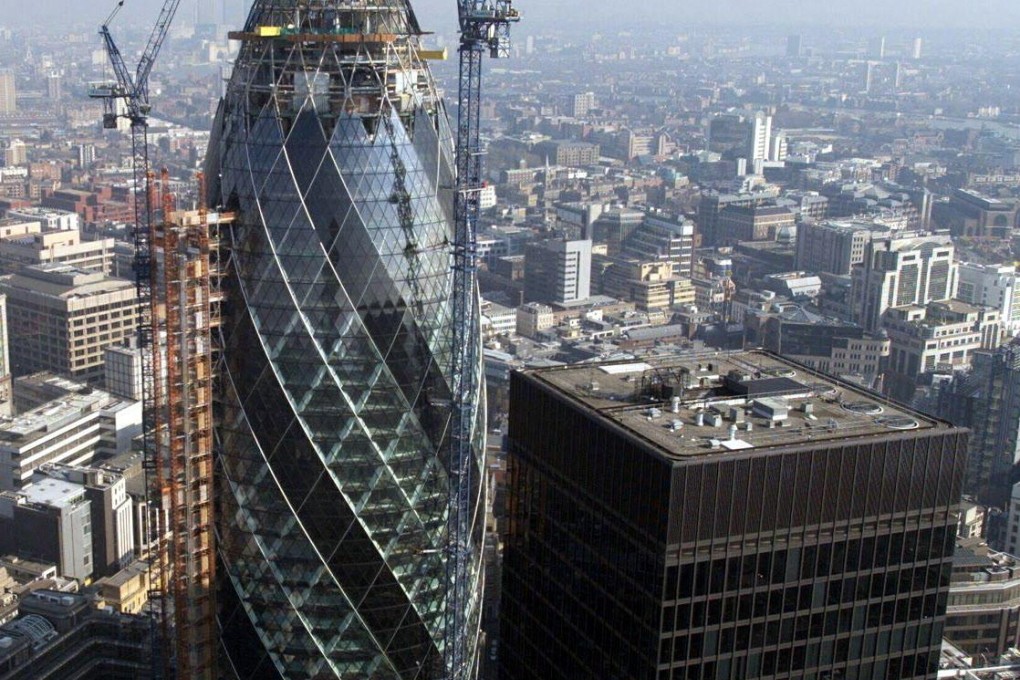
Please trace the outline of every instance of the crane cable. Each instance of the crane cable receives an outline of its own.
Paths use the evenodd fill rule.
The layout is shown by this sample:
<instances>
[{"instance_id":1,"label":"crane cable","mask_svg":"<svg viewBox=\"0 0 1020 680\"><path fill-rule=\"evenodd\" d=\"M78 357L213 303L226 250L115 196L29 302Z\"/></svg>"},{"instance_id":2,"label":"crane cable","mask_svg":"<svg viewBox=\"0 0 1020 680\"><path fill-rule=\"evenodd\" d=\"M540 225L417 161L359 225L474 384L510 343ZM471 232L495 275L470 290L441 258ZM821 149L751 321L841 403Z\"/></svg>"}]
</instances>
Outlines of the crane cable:
<instances>
[{"instance_id":1,"label":"crane cable","mask_svg":"<svg viewBox=\"0 0 1020 680\"><path fill-rule=\"evenodd\" d=\"M125 4L125 0L119 0L114 8L103 23L103 26L109 26Z\"/></svg>"}]
</instances>

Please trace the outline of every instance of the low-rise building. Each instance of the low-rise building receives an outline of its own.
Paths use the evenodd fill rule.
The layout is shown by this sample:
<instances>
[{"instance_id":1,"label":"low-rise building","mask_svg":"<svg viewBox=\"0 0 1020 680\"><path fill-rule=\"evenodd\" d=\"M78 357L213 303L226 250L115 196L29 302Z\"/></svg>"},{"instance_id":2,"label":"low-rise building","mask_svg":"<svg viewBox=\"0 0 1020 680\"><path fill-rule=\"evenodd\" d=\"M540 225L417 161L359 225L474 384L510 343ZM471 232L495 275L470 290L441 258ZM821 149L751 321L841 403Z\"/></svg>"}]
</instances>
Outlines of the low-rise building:
<instances>
[{"instance_id":1,"label":"low-rise building","mask_svg":"<svg viewBox=\"0 0 1020 680\"><path fill-rule=\"evenodd\" d=\"M93 571L95 578L116 573L131 563L135 556L133 501L128 494L125 478L117 473L99 468L47 465L39 469L39 474L33 479L40 481L46 478L82 486L91 508Z\"/></svg>"},{"instance_id":2,"label":"low-rise building","mask_svg":"<svg viewBox=\"0 0 1020 680\"><path fill-rule=\"evenodd\" d=\"M97 609L88 596L51 590L38 590L27 595L20 603L20 617L0 627L0 680L65 680L70 677L110 680L149 680L152 676L152 654L151 619L147 616L133 616Z\"/></svg>"},{"instance_id":3,"label":"low-rise building","mask_svg":"<svg viewBox=\"0 0 1020 680\"><path fill-rule=\"evenodd\" d=\"M38 222L44 230L78 230L80 226L80 217L76 212L40 207L25 207L12 209L6 212L6 217L12 219Z\"/></svg>"},{"instance_id":4,"label":"low-rise building","mask_svg":"<svg viewBox=\"0 0 1020 680\"><path fill-rule=\"evenodd\" d=\"M623 244L628 240L631 234L645 223L645 212L631 208L615 207L602 212L584 232L585 236L590 238L595 244L606 244L608 256L616 256L622 253Z\"/></svg>"},{"instance_id":5,"label":"low-rise building","mask_svg":"<svg viewBox=\"0 0 1020 680\"><path fill-rule=\"evenodd\" d=\"M645 262L617 257L603 275L603 294L625 301L633 302L638 309L646 312L653 309L668 309L677 304L674 293L676 285L681 279L673 275L674 269L672 263L665 261Z\"/></svg>"},{"instance_id":6,"label":"low-rise building","mask_svg":"<svg viewBox=\"0 0 1020 680\"><path fill-rule=\"evenodd\" d=\"M11 217L10 216L11 211L7 211L7 216L0 220L0 239L4 239L29 234L36 234L42 232L42 224L36 220L29 220Z\"/></svg>"},{"instance_id":7,"label":"low-rise building","mask_svg":"<svg viewBox=\"0 0 1020 680\"><path fill-rule=\"evenodd\" d=\"M791 300L815 299L821 292L822 282L820 277L801 271L799 272L786 272L766 275L763 280L763 287Z\"/></svg>"},{"instance_id":8,"label":"low-rise building","mask_svg":"<svg viewBox=\"0 0 1020 680\"><path fill-rule=\"evenodd\" d=\"M597 164L600 156L600 149L599 145L586 142L567 140L551 140L537 144L533 151L550 163L561 166L574 167Z\"/></svg>"},{"instance_id":9,"label":"low-rise building","mask_svg":"<svg viewBox=\"0 0 1020 680\"><path fill-rule=\"evenodd\" d=\"M15 555L8 554L0 556L0 566L17 584L27 584L44 581L54 581L59 578L57 572L57 567L54 563L42 562L28 559Z\"/></svg>"},{"instance_id":10,"label":"low-rise building","mask_svg":"<svg viewBox=\"0 0 1020 680\"><path fill-rule=\"evenodd\" d=\"M774 205L762 205L758 206L729 206L722 210L718 217L715 236L716 244L731 245L746 241L774 241L780 238L784 230L791 230L795 228L795 216L788 208Z\"/></svg>"},{"instance_id":11,"label":"low-rise building","mask_svg":"<svg viewBox=\"0 0 1020 680\"><path fill-rule=\"evenodd\" d=\"M643 222L638 228L634 229L621 245L622 254L631 259L668 262L672 265L672 276L676 278L690 278L693 273L693 259L695 235L695 225L687 220L671 218L659 212L650 211L645 214Z\"/></svg>"},{"instance_id":12,"label":"low-rise building","mask_svg":"<svg viewBox=\"0 0 1020 680\"><path fill-rule=\"evenodd\" d=\"M0 550L55 564L59 575L83 582L91 578L93 571L91 505L82 485L51 478L42 478L18 491L0 491Z\"/></svg>"},{"instance_id":13,"label":"low-rise building","mask_svg":"<svg viewBox=\"0 0 1020 680\"><path fill-rule=\"evenodd\" d=\"M115 253L115 240L111 238L100 238L96 240L83 240L80 230L74 229L64 230L57 229L0 238L0 274L11 274L28 265L65 264L89 271L98 272L108 275L112 272Z\"/></svg>"},{"instance_id":14,"label":"low-rise building","mask_svg":"<svg viewBox=\"0 0 1020 680\"><path fill-rule=\"evenodd\" d=\"M0 490L17 490L26 484L37 469L47 464L88 465L98 457L111 456L129 451L133 439L141 433L142 403L118 398L104 392L48 373L16 379L14 389L16 416L0 419Z\"/></svg>"},{"instance_id":15,"label":"low-rise building","mask_svg":"<svg viewBox=\"0 0 1020 680\"><path fill-rule=\"evenodd\" d=\"M775 292L768 290L757 290L749 288L741 288L735 292L730 302L728 318L730 322L743 325L747 322L750 327L756 328L757 324L747 318L750 314L774 312L774 305L786 302L779 300ZM756 336L753 331L747 334L748 341L754 342Z\"/></svg>"},{"instance_id":16,"label":"low-rise building","mask_svg":"<svg viewBox=\"0 0 1020 680\"><path fill-rule=\"evenodd\" d=\"M993 659L1020 645L1020 560L1009 554L993 551L979 538L958 539L953 564L944 636L960 649L971 654L984 654Z\"/></svg>"},{"instance_id":17,"label":"low-rise building","mask_svg":"<svg viewBox=\"0 0 1020 680\"><path fill-rule=\"evenodd\" d=\"M552 328L555 324L553 309L549 306L537 303L528 303L518 307L516 314L516 324L517 334L530 338L534 338L541 332Z\"/></svg>"},{"instance_id":18,"label":"low-rise building","mask_svg":"<svg viewBox=\"0 0 1020 680\"><path fill-rule=\"evenodd\" d=\"M42 198L42 206L47 209L78 214L82 221L91 226L108 222L131 222L134 218L134 195L128 186L95 186L89 189L60 188Z\"/></svg>"},{"instance_id":19,"label":"low-rise building","mask_svg":"<svg viewBox=\"0 0 1020 680\"><path fill-rule=\"evenodd\" d=\"M725 245L725 240L720 231L720 221L722 213L730 209L738 207L742 208L770 205L775 205L775 200L779 195L779 187L769 186L758 190L736 194L722 194L714 192L707 192L702 195L698 205L697 220L698 230L702 237L706 246Z\"/></svg>"},{"instance_id":20,"label":"low-rise building","mask_svg":"<svg viewBox=\"0 0 1020 680\"><path fill-rule=\"evenodd\" d=\"M891 233L886 227L869 222L843 221L832 220L820 222L803 222L798 225L797 234L796 267L802 270L817 273L827 273L837 275L849 275L854 266L864 262L866 246L875 237L887 236Z\"/></svg>"},{"instance_id":21,"label":"low-rise building","mask_svg":"<svg viewBox=\"0 0 1020 680\"><path fill-rule=\"evenodd\" d=\"M1020 220L1020 206L1016 201L998 199L970 189L955 189L948 202L936 204L934 219L944 228L950 229L954 236L984 237L1001 238L1008 237Z\"/></svg>"},{"instance_id":22,"label":"low-rise building","mask_svg":"<svg viewBox=\"0 0 1020 680\"><path fill-rule=\"evenodd\" d=\"M691 281L695 292L695 304L700 311L707 311L725 312L736 291L736 287L731 279L724 277L719 278L696 278Z\"/></svg>"},{"instance_id":23,"label":"low-rise building","mask_svg":"<svg viewBox=\"0 0 1020 680\"><path fill-rule=\"evenodd\" d=\"M747 323L749 331L755 329L755 338L765 348L820 371L847 379L870 388L878 385L887 367L892 343L885 334L870 334L854 324L818 315L798 306L771 313L753 313Z\"/></svg>"},{"instance_id":24,"label":"low-rise building","mask_svg":"<svg viewBox=\"0 0 1020 680\"><path fill-rule=\"evenodd\" d=\"M959 511L960 519L958 524L957 537L961 539L974 538L980 538L983 536L986 517L987 513L985 507L966 499L961 502Z\"/></svg>"},{"instance_id":25,"label":"low-rise building","mask_svg":"<svg viewBox=\"0 0 1020 680\"><path fill-rule=\"evenodd\" d=\"M483 301L482 316L483 334L490 337L515 333L517 329L517 309L508 307L487 301Z\"/></svg>"},{"instance_id":26,"label":"low-rise building","mask_svg":"<svg viewBox=\"0 0 1020 680\"><path fill-rule=\"evenodd\" d=\"M148 601L148 593L152 585L150 581L150 565L146 562L138 560L127 565L116 573L97 580L95 584L98 594L105 604L121 614L140 614Z\"/></svg>"},{"instance_id":27,"label":"low-rise building","mask_svg":"<svg viewBox=\"0 0 1020 680\"><path fill-rule=\"evenodd\" d=\"M912 305L887 309L883 317L883 327L892 342L889 377L895 380L895 385L886 384L892 395L904 399L912 398L917 379L923 374L937 369L956 370L969 366L974 352L981 349L995 349L1001 341L1001 323L998 311L987 307L980 307L956 300L934 302L926 306Z\"/></svg>"},{"instance_id":28,"label":"low-rise building","mask_svg":"<svg viewBox=\"0 0 1020 680\"><path fill-rule=\"evenodd\" d=\"M972 304L992 307L999 310L1004 329L1010 335L1020 334L1020 278L1015 265L987 265L967 263L960 263L959 268L959 279L958 298Z\"/></svg>"},{"instance_id":29,"label":"low-rise building","mask_svg":"<svg viewBox=\"0 0 1020 680\"><path fill-rule=\"evenodd\" d=\"M139 401L143 400L143 362L142 351L138 346L137 337L132 337L127 339L123 345L112 345L107 347L104 352L104 373L105 389L112 394L120 397Z\"/></svg>"}]
</instances>

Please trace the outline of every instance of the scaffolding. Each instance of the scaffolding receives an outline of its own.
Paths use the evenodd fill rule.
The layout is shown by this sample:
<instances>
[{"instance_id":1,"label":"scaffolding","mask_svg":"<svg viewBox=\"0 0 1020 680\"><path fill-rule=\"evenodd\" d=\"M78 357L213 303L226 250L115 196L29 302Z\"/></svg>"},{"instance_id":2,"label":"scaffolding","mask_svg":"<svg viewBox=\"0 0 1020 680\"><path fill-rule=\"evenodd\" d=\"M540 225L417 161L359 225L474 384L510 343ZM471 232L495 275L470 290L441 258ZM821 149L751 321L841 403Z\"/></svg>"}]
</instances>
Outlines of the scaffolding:
<instances>
[{"instance_id":1,"label":"scaffolding","mask_svg":"<svg viewBox=\"0 0 1020 680\"><path fill-rule=\"evenodd\" d=\"M174 674L179 678L214 680L217 676L213 478L213 330L219 323L218 242L204 206L204 179L199 175L199 211L174 211L174 196L170 193L167 171L162 172L162 224L154 230L152 242L157 308L152 361L157 366L165 362L165 370L158 374L156 440L167 527L160 529L161 542L154 560L161 568L172 614ZM215 215L217 230L222 216Z\"/></svg>"}]
</instances>

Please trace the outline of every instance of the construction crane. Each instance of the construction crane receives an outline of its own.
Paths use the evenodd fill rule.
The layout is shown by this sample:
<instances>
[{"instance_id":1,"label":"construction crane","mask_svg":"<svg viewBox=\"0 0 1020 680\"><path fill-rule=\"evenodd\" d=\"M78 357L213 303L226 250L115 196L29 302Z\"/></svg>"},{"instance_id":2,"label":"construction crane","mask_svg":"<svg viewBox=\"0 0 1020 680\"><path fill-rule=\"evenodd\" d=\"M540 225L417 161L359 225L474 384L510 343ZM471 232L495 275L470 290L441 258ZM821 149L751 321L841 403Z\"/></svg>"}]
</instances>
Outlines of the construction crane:
<instances>
[{"instance_id":1,"label":"construction crane","mask_svg":"<svg viewBox=\"0 0 1020 680\"><path fill-rule=\"evenodd\" d=\"M473 432L478 410L480 345L477 300L477 234L482 186L482 151L480 133L482 66L485 51L494 59L509 55L511 25L520 20L520 14L512 5L512 0L457 0L460 32L457 149L457 189L455 199L455 222L452 317L453 321L452 346L454 391L449 463L450 489L448 513L447 561L448 596L445 615L445 671L447 680L471 680L474 671L468 650L472 633L467 616L472 594L473 519L471 496L484 480L474 478Z\"/></svg>"},{"instance_id":2,"label":"construction crane","mask_svg":"<svg viewBox=\"0 0 1020 680\"><path fill-rule=\"evenodd\" d=\"M159 411L163 406L160 396L161 375L159 353L153 342L158 329L157 302L153 295L152 271L153 267L152 247L155 224L154 212L157 201L154 177L149 165L148 140L149 78L181 0L165 0L158 18L136 67L132 75L112 35L109 27L124 5L124 0L120 0L100 28L100 33L115 76L115 82L92 88L89 95L104 102L103 128L116 130L123 119L129 124L133 164L135 225L133 232L135 277L139 307L138 337L142 363L143 417L143 465L146 477L146 500L150 519L147 538L150 549L150 605L152 629L153 675L156 679L173 677L172 643L170 616L164 595L168 579L163 512L163 499L166 492L156 438L160 420Z\"/></svg>"}]
</instances>

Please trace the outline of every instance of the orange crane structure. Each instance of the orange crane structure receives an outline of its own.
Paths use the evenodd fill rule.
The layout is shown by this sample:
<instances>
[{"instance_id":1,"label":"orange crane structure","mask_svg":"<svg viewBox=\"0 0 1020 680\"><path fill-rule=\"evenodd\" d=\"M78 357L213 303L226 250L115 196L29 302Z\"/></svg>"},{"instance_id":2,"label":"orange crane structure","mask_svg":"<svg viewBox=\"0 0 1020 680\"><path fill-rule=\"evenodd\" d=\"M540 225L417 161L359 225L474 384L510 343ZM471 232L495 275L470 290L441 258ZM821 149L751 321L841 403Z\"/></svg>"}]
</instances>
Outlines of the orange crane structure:
<instances>
[{"instance_id":1,"label":"orange crane structure","mask_svg":"<svg viewBox=\"0 0 1020 680\"><path fill-rule=\"evenodd\" d=\"M167 171L162 171L162 223L153 230L151 242L156 308L152 347L155 366L165 362L165 369L157 378L156 447L167 528L161 537L159 562L164 565L172 619L174 645L173 672L179 679L210 680L217 678L213 461L213 329L219 324L218 269L218 237L214 240L204 198L204 178L199 174L199 210L189 212L175 211Z\"/></svg>"},{"instance_id":2,"label":"orange crane structure","mask_svg":"<svg viewBox=\"0 0 1020 680\"><path fill-rule=\"evenodd\" d=\"M212 332L219 319L218 279L212 271L217 267L218 232L212 233L205 207L204 179L199 175L199 210L190 212L174 211L174 197L169 191L169 174L163 169L158 183L149 166L148 142L149 76L181 0L165 0L135 73L128 69L108 27L124 3L120 0L100 30L117 81L95 89L90 95L104 101L103 127L114 128L121 116L130 122L136 190L142 193L144 203L136 199L135 240L135 274L140 301L139 344L143 354L143 444L149 514L150 612L152 619L153 677L216 680L217 641L215 596L215 554L213 516L213 365Z\"/></svg>"},{"instance_id":3,"label":"orange crane structure","mask_svg":"<svg viewBox=\"0 0 1020 680\"><path fill-rule=\"evenodd\" d=\"M215 580L213 453L213 332L219 322L218 229L222 218L217 214L214 227L205 208L204 179L199 175L199 210L176 212L168 172L164 169L158 182L150 168L148 151L149 77L181 1L166 0L134 72L130 71L110 32L110 24L125 2L120 0L100 30L117 81L93 89L90 95L104 101L103 127L113 130L121 117L130 123L136 189L145 200L136 200L134 268L140 303L139 345L143 354L143 442L147 503L149 507L148 535L150 572L149 610L152 620L153 677L162 679L213 680L218 679Z\"/></svg>"}]
</instances>

